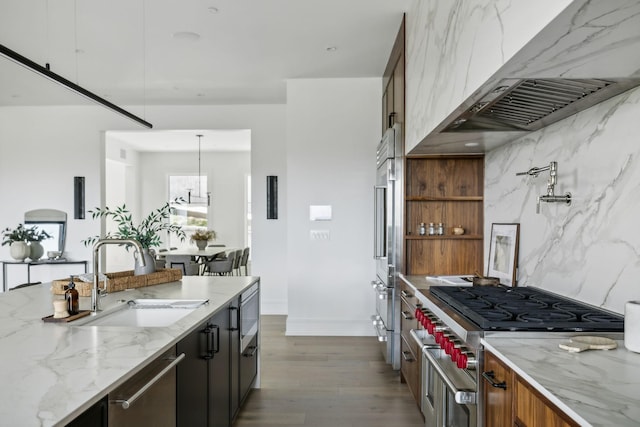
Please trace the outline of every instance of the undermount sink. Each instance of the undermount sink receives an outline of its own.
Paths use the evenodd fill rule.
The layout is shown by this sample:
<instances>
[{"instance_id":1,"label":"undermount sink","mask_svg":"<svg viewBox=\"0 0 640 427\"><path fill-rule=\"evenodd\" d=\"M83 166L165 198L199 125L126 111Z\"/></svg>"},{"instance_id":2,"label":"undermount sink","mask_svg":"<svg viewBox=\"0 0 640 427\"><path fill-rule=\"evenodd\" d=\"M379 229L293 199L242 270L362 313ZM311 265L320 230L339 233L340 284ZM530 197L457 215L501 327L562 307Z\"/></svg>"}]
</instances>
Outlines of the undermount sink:
<instances>
[{"instance_id":1,"label":"undermount sink","mask_svg":"<svg viewBox=\"0 0 640 427\"><path fill-rule=\"evenodd\" d=\"M81 326L109 326L132 327L162 327L169 326L179 320L186 316L202 305L209 301L207 300L163 299L133 299L119 307L99 313L76 325Z\"/></svg>"}]
</instances>

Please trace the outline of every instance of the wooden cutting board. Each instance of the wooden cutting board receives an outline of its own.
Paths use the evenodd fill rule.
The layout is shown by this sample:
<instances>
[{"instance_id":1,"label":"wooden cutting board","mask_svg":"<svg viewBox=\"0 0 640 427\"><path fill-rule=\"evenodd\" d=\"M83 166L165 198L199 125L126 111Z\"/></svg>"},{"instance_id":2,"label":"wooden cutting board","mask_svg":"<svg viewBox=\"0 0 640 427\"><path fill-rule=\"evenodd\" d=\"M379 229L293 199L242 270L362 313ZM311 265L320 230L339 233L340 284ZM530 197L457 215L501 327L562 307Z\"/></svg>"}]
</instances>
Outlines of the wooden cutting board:
<instances>
[{"instance_id":1,"label":"wooden cutting board","mask_svg":"<svg viewBox=\"0 0 640 427\"><path fill-rule=\"evenodd\" d=\"M42 318L43 321L48 322L56 322L54 323L63 322L70 322L77 319L84 317L90 314L92 310L80 310L77 314L62 318L54 318L53 315L50 315Z\"/></svg>"}]
</instances>

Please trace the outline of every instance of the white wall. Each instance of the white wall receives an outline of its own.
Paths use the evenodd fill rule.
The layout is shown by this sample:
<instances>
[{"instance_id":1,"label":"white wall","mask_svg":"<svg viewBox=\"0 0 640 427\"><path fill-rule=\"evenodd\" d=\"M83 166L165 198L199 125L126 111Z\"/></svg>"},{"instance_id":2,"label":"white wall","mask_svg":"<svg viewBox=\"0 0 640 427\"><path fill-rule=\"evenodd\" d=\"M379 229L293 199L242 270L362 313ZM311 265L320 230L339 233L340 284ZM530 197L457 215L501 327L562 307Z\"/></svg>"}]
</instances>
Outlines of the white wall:
<instances>
[{"instance_id":1,"label":"white wall","mask_svg":"<svg viewBox=\"0 0 640 427\"><path fill-rule=\"evenodd\" d=\"M0 109L0 194L9 207L0 212L0 226L13 227L22 222L24 211L45 207L67 211L69 218L66 255L70 258L90 260L91 251L80 243L81 239L100 233L99 220L73 220L73 176L86 176L86 209L101 205L102 175L104 167L103 138L106 130L140 130L139 126L99 107L76 107L4 107ZM146 107L146 117L158 130L181 129L252 129L252 149L251 156L253 187L253 252L252 273L262 277L262 312L283 314L287 311L286 258L286 194L282 191L279 198L281 215L279 220L266 220L266 175L278 175L280 185L286 185L285 122L285 105L259 105L249 106L236 105L230 106L191 107L187 106ZM0 259L9 259L9 248L4 246L0 248ZM11 283L26 282L26 272L23 277L10 276ZM58 273L53 272L41 280L58 279Z\"/></svg>"},{"instance_id":2,"label":"white wall","mask_svg":"<svg viewBox=\"0 0 640 427\"><path fill-rule=\"evenodd\" d=\"M15 227L24 220L24 211L40 208L51 208L66 211L68 218L68 224L65 257L76 260L90 260L91 251L79 241L100 231L92 220L75 220L73 214L73 176L84 176L86 188L86 208L98 206L100 202L101 172L103 165L101 159L103 131L110 128L129 129L136 128L130 121L121 118L100 107L57 107L0 107L0 194L4 207L0 212L0 228ZM46 281L59 278L78 271L58 268L37 267L39 274L31 280ZM8 281L11 286L26 281L26 268L12 267ZM10 259L8 246L1 246L0 259Z\"/></svg>"},{"instance_id":3,"label":"white wall","mask_svg":"<svg viewBox=\"0 0 640 427\"><path fill-rule=\"evenodd\" d=\"M154 124L154 130L189 129L250 129L252 144L251 152L253 227L252 257L251 274L261 277L262 293L261 300L263 314L286 314L288 305L287 284L286 272L288 263L287 257L286 226L287 217L284 211L287 203L287 195L283 192L279 193L280 215L278 220L266 220L266 175L275 175L279 176L279 185L283 186L287 183L285 131L286 110L284 105L231 105L227 106L150 106L146 107L147 119Z\"/></svg>"},{"instance_id":4,"label":"white wall","mask_svg":"<svg viewBox=\"0 0 640 427\"><path fill-rule=\"evenodd\" d=\"M288 181L286 185L288 225L288 267L289 315L287 321L287 335L371 335L373 331L369 319L374 310L374 299L369 284L375 270L372 256L373 186L375 182L375 147L380 138L379 121L381 114L381 79L377 78L359 79L288 80L287 85L287 159ZM309 217L309 205L332 205L333 220L324 222L310 222ZM328 240L310 240L310 230L326 230L331 234Z\"/></svg>"},{"instance_id":5,"label":"white wall","mask_svg":"<svg viewBox=\"0 0 640 427\"><path fill-rule=\"evenodd\" d=\"M207 176L208 189L211 193L211 205L209 213L209 229L215 230L217 235L216 242L224 244L228 247L243 248L245 244L244 220L245 190L245 176L251 173L250 152L202 152L201 156L202 174ZM142 212L146 214L166 203L168 196L168 175L183 175L198 174L197 153L160 153L142 152L140 156L140 172ZM183 245L195 245L189 242L189 235Z\"/></svg>"}]
</instances>

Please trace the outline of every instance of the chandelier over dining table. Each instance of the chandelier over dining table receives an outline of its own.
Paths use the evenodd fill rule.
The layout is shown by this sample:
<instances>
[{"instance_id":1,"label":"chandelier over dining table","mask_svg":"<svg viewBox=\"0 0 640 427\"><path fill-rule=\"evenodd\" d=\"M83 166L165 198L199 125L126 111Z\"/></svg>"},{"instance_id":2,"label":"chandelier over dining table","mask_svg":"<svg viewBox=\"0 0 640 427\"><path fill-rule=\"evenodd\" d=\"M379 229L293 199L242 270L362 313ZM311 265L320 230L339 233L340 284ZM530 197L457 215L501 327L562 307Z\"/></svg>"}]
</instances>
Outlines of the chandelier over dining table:
<instances>
[{"instance_id":1,"label":"chandelier over dining table","mask_svg":"<svg viewBox=\"0 0 640 427\"><path fill-rule=\"evenodd\" d=\"M198 204L206 204L206 206L210 206L211 195L210 191L202 192L202 185L201 162L201 138L204 136L201 134L197 134L196 136L198 139L198 165L197 188L197 193L192 189L188 189L187 196L187 201L189 205Z\"/></svg>"}]
</instances>

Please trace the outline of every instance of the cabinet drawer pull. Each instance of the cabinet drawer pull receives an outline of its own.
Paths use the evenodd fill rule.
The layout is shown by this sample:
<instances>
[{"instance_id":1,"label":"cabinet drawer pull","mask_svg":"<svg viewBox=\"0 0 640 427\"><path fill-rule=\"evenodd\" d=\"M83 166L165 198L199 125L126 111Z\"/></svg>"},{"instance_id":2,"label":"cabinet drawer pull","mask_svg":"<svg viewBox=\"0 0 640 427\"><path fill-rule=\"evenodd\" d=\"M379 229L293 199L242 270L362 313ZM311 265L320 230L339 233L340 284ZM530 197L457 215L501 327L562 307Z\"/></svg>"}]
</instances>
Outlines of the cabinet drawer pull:
<instances>
[{"instance_id":1,"label":"cabinet drawer pull","mask_svg":"<svg viewBox=\"0 0 640 427\"><path fill-rule=\"evenodd\" d=\"M248 348L250 351L246 353L243 354L244 357L251 357L255 356L255 355L257 351L257 346L249 346Z\"/></svg>"},{"instance_id":2,"label":"cabinet drawer pull","mask_svg":"<svg viewBox=\"0 0 640 427\"><path fill-rule=\"evenodd\" d=\"M123 409L127 409L152 386L179 363L185 358L185 354L181 353L180 355L174 358L166 359L172 361L148 382L144 385L135 393L127 399L117 400L113 400L109 402L116 404L121 404Z\"/></svg>"},{"instance_id":3,"label":"cabinet drawer pull","mask_svg":"<svg viewBox=\"0 0 640 427\"><path fill-rule=\"evenodd\" d=\"M495 378L495 374L492 370L487 372L483 372L482 374L483 378L493 387L496 388L500 388L505 390L507 389L507 385L505 381L500 382L496 382Z\"/></svg>"},{"instance_id":4,"label":"cabinet drawer pull","mask_svg":"<svg viewBox=\"0 0 640 427\"><path fill-rule=\"evenodd\" d=\"M411 320L414 318L410 315L412 314L408 311L402 311L401 313L403 318L406 320Z\"/></svg>"},{"instance_id":5,"label":"cabinet drawer pull","mask_svg":"<svg viewBox=\"0 0 640 427\"><path fill-rule=\"evenodd\" d=\"M401 293L402 296L406 298L410 298L414 296L412 294L407 292L406 290L402 290Z\"/></svg>"},{"instance_id":6,"label":"cabinet drawer pull","mask_svg":"<svg viewBox=\"0 0 640 427\"><path fill-rule=\"evenodd\" d=\"M412 356L411 352L409 351L404 351L403 350L402 355L405 361L410 362L414 362L415 360Z\"/></svg>"}]
</instances>

